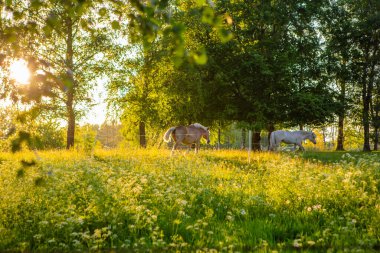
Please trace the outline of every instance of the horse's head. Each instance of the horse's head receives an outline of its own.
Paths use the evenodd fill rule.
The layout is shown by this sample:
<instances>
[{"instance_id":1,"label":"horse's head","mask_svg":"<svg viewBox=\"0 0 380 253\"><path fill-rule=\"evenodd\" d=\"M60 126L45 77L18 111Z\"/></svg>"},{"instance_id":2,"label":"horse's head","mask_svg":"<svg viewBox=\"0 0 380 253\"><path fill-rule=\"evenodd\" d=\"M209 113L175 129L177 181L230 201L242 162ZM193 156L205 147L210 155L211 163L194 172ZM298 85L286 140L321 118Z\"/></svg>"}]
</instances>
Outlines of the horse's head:
<instances>
[{"instance_id":1,"label":"horse's head","mask_svg":"<svg viewBox=\"0 0 380 253\"><path fill-rule=\"evenodd\" d=\"M316 134L312 132L311 131L308 139L314 144L316 144Z\"/></svg>"},{"instance_id":2,"label":"horse's head","mask_svg":"<svg viewBox=\"0 0 380 253\"><path fill-rule=\"evenodd\" d=\"M207 126L206 130L203 131L202 137L205 139L206 139L208 145L210 142L210 137L209 139L210 135L209 129Z\"/></svg>"}]
</instances>

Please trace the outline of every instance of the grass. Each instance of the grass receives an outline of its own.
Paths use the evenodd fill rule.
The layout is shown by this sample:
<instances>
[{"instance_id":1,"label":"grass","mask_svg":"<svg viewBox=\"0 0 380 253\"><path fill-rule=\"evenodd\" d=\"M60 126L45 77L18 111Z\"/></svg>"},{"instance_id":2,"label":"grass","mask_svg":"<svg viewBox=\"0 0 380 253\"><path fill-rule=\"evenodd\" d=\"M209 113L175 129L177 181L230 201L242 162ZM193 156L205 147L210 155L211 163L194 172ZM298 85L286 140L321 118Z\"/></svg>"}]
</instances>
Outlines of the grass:
<instances>
[{"instance_id":1,"label":"grass","mask_svg":"<svg viewBox=\"0 0 380 253\"><path fill-rule=\"evenodd\" d=\"M372 157L372 158L380 160L380 152L375 152L367 153L359 152L341 151L337 152L328 151L324 152L306 152L302 153L301 157L307 159L311 160L315 159L321 161L325 163L329 163L343 161L349 156L356 157L360 160L360 157Z\"/></svg>"},{"instance_id":2,"label":"grass","mask_svg":"<svg viewBox=\"0 0 380 253\"><path fill-rule=\"evenodd\" d=\"M273 251L284 252L296 250L311 251L337 251L350 250L375 251L380 249L380 202L379 198L380 180L380 164L379 153L364 154L360 153L252 153L251 164L247 164L247 153L239 151L201 151L198 156L178 154L170 159L168 150L138 150L110 151L98 150L92 157L76 152L38 152L37 164L30 163L35 157L34 153L0 154L0 251L91 251L106 250L167 251Z\"/></svg>"}]
</instances>

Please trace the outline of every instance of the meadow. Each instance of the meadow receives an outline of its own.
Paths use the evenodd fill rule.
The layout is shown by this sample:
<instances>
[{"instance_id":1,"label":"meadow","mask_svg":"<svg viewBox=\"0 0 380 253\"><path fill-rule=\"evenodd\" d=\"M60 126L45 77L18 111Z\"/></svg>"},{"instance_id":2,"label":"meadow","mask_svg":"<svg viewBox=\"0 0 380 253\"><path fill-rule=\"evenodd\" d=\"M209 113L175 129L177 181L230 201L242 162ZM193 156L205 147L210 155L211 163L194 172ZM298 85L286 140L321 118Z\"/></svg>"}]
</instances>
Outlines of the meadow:
<instances>
[{"instance_id":1,"label":"meadow","mask_svg":"<svg viewBox=\"0 0 380 253\"><path fill-rule=\"evenodd\" d=\"M124 150L112 151L98 150L92 155L74 151L24 152L14 154L0 153L0 251L68 251L187 251L210 252L285 252L293 251L332 252L342 251L375 252L380 250L380 153L318 153L314 152L298 153L276 153L260 152L251 154L251 162L247 162L247 153L240 151L201 151L199 155L178 153L171 159L169 150Z\"/></svg>"}]
</instances>

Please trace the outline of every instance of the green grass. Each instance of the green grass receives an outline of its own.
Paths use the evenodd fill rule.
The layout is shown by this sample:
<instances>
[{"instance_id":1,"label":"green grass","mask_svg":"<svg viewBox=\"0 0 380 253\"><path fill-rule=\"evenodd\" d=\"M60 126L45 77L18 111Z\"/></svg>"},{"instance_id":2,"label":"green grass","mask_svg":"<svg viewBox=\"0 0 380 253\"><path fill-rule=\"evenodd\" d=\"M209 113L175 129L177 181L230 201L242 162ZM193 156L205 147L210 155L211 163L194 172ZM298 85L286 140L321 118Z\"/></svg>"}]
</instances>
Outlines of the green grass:
<instances>
[{"instance_id":1,"label":"green grass","mask_svg":"<svg viewBox=\"0 0 380 253\"><path fill-rule=\"evenodd\" d=\"M359 152L341 151L337 152L327 151L325 152L305 152L301 154L301 157L307 159L311 160L314 159L327 163L339 162L346 159L347 156L351 156L356 157L360 160L360 157L372 157L372 158L380 160L380 152L373 152L369 153L365 152Z\"/></svg>"},{"instance_id":2,"label":"green grass","mask_svg":"<svg viewBox=\"0 0 380 253\"><path fill-rule=\"evenodd\" d=\"M40 152L36 165L28 162L35 158L35 154L26 152L15 155L0 154L0 251L95 251L99 250L176 251L263 251L335 251L352 250L375 251L380 249L380 202L379 198L380 180L380 164L379 153L273 153L261 152L251 154L251 163L247 164L247 153L239 151L201 151L198 156L191 154L185 156L180 153L170 159L168 150L135 150L103 151L99 150L91 157L75 152Z\"/></svg>"}]
</instances>

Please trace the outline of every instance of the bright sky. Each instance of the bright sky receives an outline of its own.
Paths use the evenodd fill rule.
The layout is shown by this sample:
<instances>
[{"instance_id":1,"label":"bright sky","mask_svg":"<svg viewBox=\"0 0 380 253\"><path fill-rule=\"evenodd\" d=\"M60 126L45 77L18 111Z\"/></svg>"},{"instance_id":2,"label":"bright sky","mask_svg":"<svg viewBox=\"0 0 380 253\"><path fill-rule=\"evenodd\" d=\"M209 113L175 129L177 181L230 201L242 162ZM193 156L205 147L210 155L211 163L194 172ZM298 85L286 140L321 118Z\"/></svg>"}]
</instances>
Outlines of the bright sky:
<instances>
[{"instance_id":1,"label":"bright sky","mask_svg":"<svg viewBox=\"0 0 380 253\"><path fill-rule=\"evenodd\" d=\"M97 86L92 93L93 94L92 98L95 105L90 110L86 116L86 117L82 119L79 123L81 124L85 124L87 123L92 124L96 124L101 125L105 120L106 119L107 107L105 99L106 99L107 95L105 88L105 82L101 81L99 81Z\"/></svg>"},{"instance_id":2,"label":"bright sky","mask_svg":"<svg viewBox=\"0 0 380 253\"><path fill-rule=\"evenodd\" d=\"M92 92L92 98L95 105L83 119L78 122L82 125L88 123L101 125L105 120L107 111L105 99L106 99L105 80L97 80L97 85ZM17 60L12 63L9 70L10 78L15 80L17 84L24 85L29 83L30 73L27 66L27 62L21 59L22 60ZM0 101L1 105L3 106L4 101Z\"/></svg>"},{"instance_id":3,"label":"bright sky","mask_svg":"<svg viewBox=\"0 0 380 253\"><path fill-rule=\"evenodd\" d=\"M30 74L29 70L27 66L27 62L26 61L21 59L21 60L14 61L11 65L9 70L10 72L10 78L15 80L17 83L22 84L28 84L29 82Z\"/></svg>"}]
</instances>

